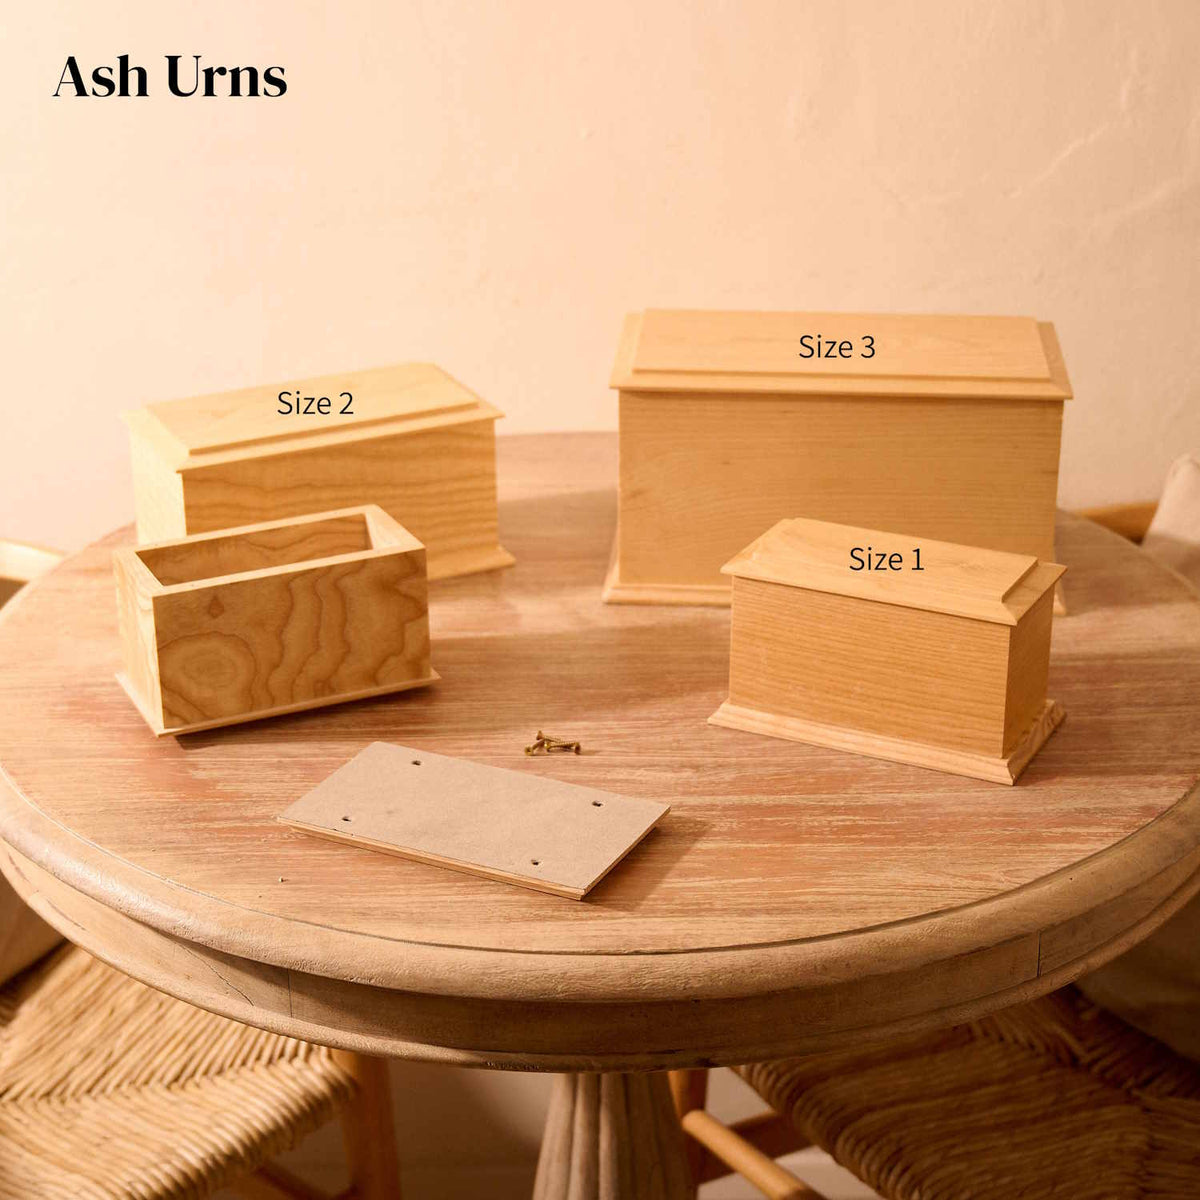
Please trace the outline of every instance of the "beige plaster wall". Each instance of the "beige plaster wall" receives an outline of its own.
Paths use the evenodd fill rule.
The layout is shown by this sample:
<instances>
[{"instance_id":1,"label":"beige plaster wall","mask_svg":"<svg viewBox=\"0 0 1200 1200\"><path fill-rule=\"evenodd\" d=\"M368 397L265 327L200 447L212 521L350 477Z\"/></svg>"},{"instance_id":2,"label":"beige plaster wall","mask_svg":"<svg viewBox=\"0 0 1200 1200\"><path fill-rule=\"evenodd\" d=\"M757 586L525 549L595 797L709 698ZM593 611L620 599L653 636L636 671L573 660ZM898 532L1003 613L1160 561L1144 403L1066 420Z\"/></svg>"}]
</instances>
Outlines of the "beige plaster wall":
<instances>
[{"instance_id":1,"label":"beige plaster wall","mask_svg":"<svg viewBox=\"0 0 1200 1200\"><path fill-rule=\"evenodd\" d=\"M1103 0L716 3L492 4L208 0L202 5L41 0L5 12L0 209L5 359L0 475L0 532L71 548L129 518L131 506L120 408L156 399L414 357L436 359L510 414L500 431L613 427L616 408L605 384L622 312L643 305L1024 312L1056 321L1078 395L1066 422L1061 498L1068 506L1155 495L1172 454L1200 444L1200 71L1200 3ZM170 99L163 80L165 53L202 53L207 64L284 64L290 90L281 100ZM127 52L151 69L149 99L52 99L67 53L92 66Z\"/></svg>"}]
</instances>

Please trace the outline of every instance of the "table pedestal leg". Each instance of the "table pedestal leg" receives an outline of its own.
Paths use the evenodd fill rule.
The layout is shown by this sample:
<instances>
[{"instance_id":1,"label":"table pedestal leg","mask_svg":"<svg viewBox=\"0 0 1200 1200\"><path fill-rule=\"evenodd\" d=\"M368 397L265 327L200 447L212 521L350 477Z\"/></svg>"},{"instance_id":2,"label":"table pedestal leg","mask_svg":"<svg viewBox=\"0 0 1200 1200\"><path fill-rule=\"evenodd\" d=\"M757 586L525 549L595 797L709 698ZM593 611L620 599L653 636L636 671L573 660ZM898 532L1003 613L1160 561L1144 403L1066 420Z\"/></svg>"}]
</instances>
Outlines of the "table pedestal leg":
<instances>
[{"instance_id":1,"label":"table pedestal leg","mask_svg":"<svg viewBox=\"0 0 1200 1200\"><path fill-rule=\"evenodd\" d=\"M665 1073L623 1074L567 1074L557 1078L542 1144L534 1188L534 1200L688 1200L693 1195L682 1134Z\"/></svg>"}]
</instances>

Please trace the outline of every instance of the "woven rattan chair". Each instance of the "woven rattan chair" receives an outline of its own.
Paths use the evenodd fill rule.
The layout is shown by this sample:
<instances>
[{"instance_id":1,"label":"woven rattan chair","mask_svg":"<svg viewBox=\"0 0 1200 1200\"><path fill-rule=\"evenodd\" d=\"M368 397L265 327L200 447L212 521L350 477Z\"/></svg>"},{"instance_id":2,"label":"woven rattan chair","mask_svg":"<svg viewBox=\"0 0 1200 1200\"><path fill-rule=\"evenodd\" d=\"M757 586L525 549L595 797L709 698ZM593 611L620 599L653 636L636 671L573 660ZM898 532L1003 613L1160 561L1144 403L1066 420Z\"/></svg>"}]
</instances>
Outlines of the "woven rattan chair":
<instances>
[{"instance_id":1,"label":"woven rattan chair","mask_svg":"<svg viewBox=\"0 0 1200 1200\"><path fill-rule=\"evenodd\" d=\"M342 1118L351 1184L344 1196L362 1200L397 1200L399 1187L385 1063L258 1030L188 1005L138 983L73 946L62 945L0 987L0 1200L80 1200L203 1197L225 1186L255 1200L319 1200L321 1193L267 1161L334 1117ZM23 581L55 561L48 553L0 542L0 604Z\"/></svg>"},{"instance_id":2,"label":"woven rattan chair","mask_svg":"<svg viewBox=\"0 0 1200 1200\"><path fill-rule=\"evenodd\" d=\"M738 1072L788 1122L888 1200L981 1200L1062 1196L1077 1200L1200 1197L1200 1069L1069 989L956 1028L866 1048L744 1067Z\"/></svg>"},{"instance_id":3,"label":"woven rattan chair","mask_svg":"<svg viewBox=\"0 0 1200 1200\"><path fill-rule=\"evenodd\" d=\"M673 1072L672 1091L688 1141L689 1159L696 1184L737 1172L774 1200L821 1200L818 1194L773 1160L792 1150L816 1144L887 1200L1002 1200L1065 1196L1076 1200L1192 1200L1200 1196L1200 1066L1094 1004L1073 986L968 1024L880 1044L739 1068L737 1073L769 1103L771 1110L728 1128L705 1111L706 1071ZM1084 514L1139 542L1156 510L1153 503L1116 506Z\"/></svg>"},{"instance_id":4,"label":"woven rattan chair","mask_svg":"<svg viewBox=\"0 0 1200 1200\"><path fill-rule=\"evenodd\" d=\"M687 1101L702 1103L700 1073L679 1072L673 1082L697 1182L739 1172L774 1200L820 1197L772 1158L810 1143L821 1148L887 1200L1008 1200L1012 1198L1069 1197L1075 1200L1192 1200L1200 1195L1200 1068L1087 1000L1073 987L1042 998L958 1027L875 1045L738 1068L738 1073L771 1107L771 1112L730 1130Z\"/></svg>"}]
</instances>

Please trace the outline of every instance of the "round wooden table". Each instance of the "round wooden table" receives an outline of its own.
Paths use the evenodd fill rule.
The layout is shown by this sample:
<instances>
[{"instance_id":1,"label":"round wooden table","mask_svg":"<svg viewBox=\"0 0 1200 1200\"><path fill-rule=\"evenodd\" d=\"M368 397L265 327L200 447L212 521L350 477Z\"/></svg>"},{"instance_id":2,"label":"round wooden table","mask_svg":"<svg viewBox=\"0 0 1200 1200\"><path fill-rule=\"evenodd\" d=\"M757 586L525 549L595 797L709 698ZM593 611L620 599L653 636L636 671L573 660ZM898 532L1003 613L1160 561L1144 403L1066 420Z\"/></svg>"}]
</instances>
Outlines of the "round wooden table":
<instances>
[{"instance_id":1,"label":"round wooden table","mask_svg":"<svg viewBox=\"0 0 1200 1200\"><path fill-rule=\"evenodd\" d=\"M500 1068L576 1072L558 1085L539 1171L540 1196L617 1194L684 1195L687 1181L663 1068L740 1063L966 1019L1055 988L1139 941L1200 888L1200 605L1181 582L1110 532L1066 516L1058 529L1069 615L1055 619L1051 688L1068 717L1013 789L706 725L726 691L729 615L725 609L605 606L599 597L615 521L616 438L578 435L500 440L501 536L519 562L512 569L431 586L435 687L211 732L156 740L114 679L119 660L110 554L128 528L73 557L18 597L0 616L0 822L4 871L40 914L97 956L163 991L251 1024L358 1051ZM277 814L372 740L394 741L519 771L670 801L670 816L582 903L311 838L275 823ZM539 727L581 739L588 754L530 758L522 750Z\"/></svg>"}]
</instances>

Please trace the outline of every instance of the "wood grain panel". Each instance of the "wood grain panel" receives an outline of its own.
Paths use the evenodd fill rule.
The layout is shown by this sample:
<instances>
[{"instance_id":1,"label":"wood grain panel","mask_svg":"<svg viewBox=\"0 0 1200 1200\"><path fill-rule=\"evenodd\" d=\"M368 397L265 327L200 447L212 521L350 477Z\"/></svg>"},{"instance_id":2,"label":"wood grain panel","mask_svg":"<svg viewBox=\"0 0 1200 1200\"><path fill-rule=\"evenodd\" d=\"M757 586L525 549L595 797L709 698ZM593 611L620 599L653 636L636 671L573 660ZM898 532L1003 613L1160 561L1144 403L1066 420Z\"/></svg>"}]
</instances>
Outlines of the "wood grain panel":
<instances>
[{"instance_id":1,"label":"wood grain panel","mask_svg":"<svg viewBox=\"0 0 1200 1200\"><path fill-rule=\"evenodd\" d=\"M161 585L167 586L253 571L262 571L303 561L363 552L375 547L365 512L359 511L322 520L282 525L259 526L249 532L217 537L208 537L138 548L137 555ZM415 539L410 539L410 548L419 545Z\"/></svg>"},{"instance_id":2,"label":"wood grain panel","mask_svg":"<svg viewBox=\"0 0 1200 1200\"><path fill-rule=\"evenodd\" d=\"M1008 755L1040 713L1047 697L1049 662L1048 648L1051 643L1054 593L1048 591L1026 614L1021 623L1010 631L1002 755Z\"/></svg>"},{"instance_id":3,"label":"wood grain panel","mask_svg":"<svg viewBox=\"0 0 1200 1200\"><path fill-rule=\"evenodd\" d=\"M1053 519L1058 470L1061 406L1027 401L999 405L983 400L904 400L761 396L746 408L734 397L688 393L665 395L623 392L620 399L620 531L617 576L622 584L689 585L729 590L719 568L783 517L804 517L1055 560Z\"/></svg>"},{"instance_id":4,"label":"wood grain panel","mask_svg":"<svg viewBox=\"0 0 1200 1200\"><path fill-rule=\"evenodd\" d=\"M733 705L893 737L940 744L979 754L1000 755L1005 712L1009 626L759 581L736 577L734 584L729 700Z\"/></svg>"},{"instance_id":5,"label":"wood grain panel","mask_svg":"<svg viewBox=\"0 0 1200 1200\"><path fill-rule=\"evenodd\" d=\"M429 577L436 578L512 564L512 556L498 547L493 421L489 419L408 433L332 443L328 445L194 466L181 471L188 534L259 522L276 520L365 503L377 503L427 546Z\"/></svg>"}]
</instances>

